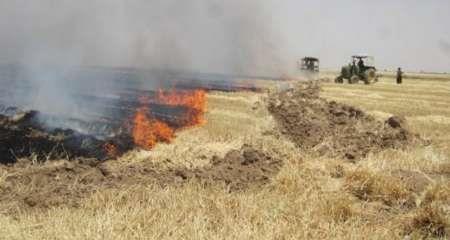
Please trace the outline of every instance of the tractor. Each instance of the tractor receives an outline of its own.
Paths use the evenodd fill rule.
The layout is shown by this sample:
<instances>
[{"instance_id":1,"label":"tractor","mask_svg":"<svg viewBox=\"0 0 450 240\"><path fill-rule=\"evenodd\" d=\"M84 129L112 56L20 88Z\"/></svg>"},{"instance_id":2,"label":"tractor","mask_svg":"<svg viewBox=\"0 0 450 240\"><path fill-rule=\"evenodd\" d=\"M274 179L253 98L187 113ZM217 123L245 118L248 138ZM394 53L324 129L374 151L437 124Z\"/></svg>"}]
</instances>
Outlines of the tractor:
<instances>
[{"instance_id":1,"label":"tractor","mask_svg":"<svg viewBox=\"0 0 450 240\"><path fill-rule=\"evenodd\" d=\"M303 57L298 63L298 68L302 71L308 72L311 73L318 73L319 71L319 64L320 62L318 58L312 57Z\"/></svg>"},{"instance_id":2,"label":"tractor","mask_svg":"<svg viewBox=\"0 0 450 240\"><path fill-rule=\"evenodd\" d=\"M356 55L352 57L352 62L347 66L342 67L341 73L335 80L335 82L340 84L344 83L344 79L347 79L349 84L356 84L360 81L364 82L365 84L369 84L374 83L378 81L378 77L376 68L374 66L374 58L370 56L364 55Z\"/></svg>"}]
</instances>

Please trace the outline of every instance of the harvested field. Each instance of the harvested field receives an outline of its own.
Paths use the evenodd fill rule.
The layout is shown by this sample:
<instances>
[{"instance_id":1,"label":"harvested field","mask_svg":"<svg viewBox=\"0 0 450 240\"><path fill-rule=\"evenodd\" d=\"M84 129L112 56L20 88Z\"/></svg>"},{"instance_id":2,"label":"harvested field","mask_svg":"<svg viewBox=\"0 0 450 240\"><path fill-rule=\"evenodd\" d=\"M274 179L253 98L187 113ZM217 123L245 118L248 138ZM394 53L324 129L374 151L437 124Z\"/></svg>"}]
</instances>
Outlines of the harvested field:
<instances>
[{"instance_id":1,"label":"harvested field","mask_svg":"<svg viewBox=\"0 0 450 240\"><path fill-rule=\"evenodd\" d=\"M19 159L18 164L0 167L0 238L9 239L261 239L362 239L447 238L449 231L450 202L448 202L450 178L450 150L449 125L426 119L450 118L445 106L433 103L450 101L450 96L439 94L442 89L450 87L449 82L426 80L405 80L405 85L399 86L384 78L374 86L321 84L322 91L298 91L306 88L302 84L284 94L277 91L274 83L270 94L262 92L210 92L207 96L208 108L204 125L180 131L170 144L162 142L151 151L132 151L116 160L103 162L82 159L36 162L28 158ZM404 116L406 124L402 121L385 121L393 116ZM354 161L348 161L347 153L354 154ZM304 131L289 131L303 127ZM368 131L373 140L367 141ZM327 145L327 150L320 149L321 145ZM286 111L277 110L277 106Z\"/></svg>"}]
</instances>

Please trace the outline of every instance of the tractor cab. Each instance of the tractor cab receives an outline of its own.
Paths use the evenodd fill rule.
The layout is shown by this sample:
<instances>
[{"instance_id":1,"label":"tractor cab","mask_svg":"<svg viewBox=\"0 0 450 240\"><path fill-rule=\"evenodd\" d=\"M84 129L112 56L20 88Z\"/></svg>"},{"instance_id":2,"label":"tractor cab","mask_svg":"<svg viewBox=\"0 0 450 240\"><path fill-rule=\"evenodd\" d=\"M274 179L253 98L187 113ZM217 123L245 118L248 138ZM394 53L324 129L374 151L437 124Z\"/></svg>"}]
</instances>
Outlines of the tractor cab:
<instances>
[{"instance_id":1,"label":"tractor cab","mask_svg":"<svg viewBox=\"0 0 450 240\"><path fill-rule=\"evenodd\" d=\"M356 55L352 56L352 64L354 64L360 68L358 69L362 72L366 72L365 71L370 68L375 69L375 63L374 58L373 56L361 55Z\"/></svg>"},{"instance_id":2,"label":"tractor cab","mask_svg":"<svg viewBox=\"0 0 450 240\"><path fill-rule=\"evenodd\" d=\"M315 73L319 72L319 66L320 62L318 58L312 57L303 57L298 63L298 68L302 71Z\"/></svg>"}]
</instances>

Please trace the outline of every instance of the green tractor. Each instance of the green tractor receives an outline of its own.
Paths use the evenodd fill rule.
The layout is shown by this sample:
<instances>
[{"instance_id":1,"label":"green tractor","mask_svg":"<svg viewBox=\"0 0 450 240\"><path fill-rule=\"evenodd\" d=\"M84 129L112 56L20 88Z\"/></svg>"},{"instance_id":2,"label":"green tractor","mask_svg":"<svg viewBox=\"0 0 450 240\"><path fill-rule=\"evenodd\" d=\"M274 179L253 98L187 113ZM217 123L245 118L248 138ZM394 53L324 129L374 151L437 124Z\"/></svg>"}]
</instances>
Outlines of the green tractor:
<instances>
[{"instance_id":1,"label":"green tractor","mask_svg":"<svg viewBox=\"0 0 450 240\"><path fill-rule=\"evenodd\" d=\"M376 68L374 66L374 58L370 56L362 55L356 55L352 57L352 62L347 66L342 67L341 73L335 80L335 82L340 84L344 83L344 79L347 79L349 84L357 84L360 80L366 84L370 84L374 83L378 81L378 77Z\"/></svg>"}]
</instances>

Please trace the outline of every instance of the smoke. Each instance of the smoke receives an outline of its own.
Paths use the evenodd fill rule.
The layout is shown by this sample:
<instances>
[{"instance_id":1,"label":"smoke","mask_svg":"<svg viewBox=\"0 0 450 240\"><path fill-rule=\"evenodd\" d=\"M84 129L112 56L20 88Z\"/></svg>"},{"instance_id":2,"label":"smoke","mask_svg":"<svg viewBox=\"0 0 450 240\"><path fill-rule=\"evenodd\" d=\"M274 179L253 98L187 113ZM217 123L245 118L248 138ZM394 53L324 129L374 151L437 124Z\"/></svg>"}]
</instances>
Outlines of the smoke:
<instances>
[{"instance_id":1,"label":"smoke","mask_svg":"<svg viewBox=\"0 0 450 240\"><path fill-rule=\"evenodd\" d=\"M18 63L22 66L20 75L9 88L18 88L26 86L29 92L14 93L8 104L21 105L48 113L85 118L92 114L92 105L88 110L74 97L74 93L106 94L119 86L114 81L122 78L113 73L107 76L94 75L86 76L77 72L78 67L95 66L122 68L157 69L157 71L133 76L148 86L157 85L170 78L164 73L174 70L196 72L279 76L283 71L283 63L278 46L282 43L271 23L270 12L262 1L254 0L241 1L237 0L192 0L188 1L170 0L77 0L44 0L38 1L18 0L14 1L0 0L0 63ZM94 112L101 112L100 108Z\"/></svg>"},{"instance_id":2,"label":"smoke","mask_svg":"<svg viewBox=\"0 0 450 240\"><path fill-rule=\"evenodd\" d=\"M274 73L280 65L276 66L275 45L279 40L271 27L269 15L262 2L257 0L243 1L196 0L188 1L166 0L155 0L151 1L139 0L126 1L120 0L82 0L78 1L60 0L27 1L23 0L13 1L2 0L0 4L0 15L2 38L0 42L1 60L9 62L14 61L35 65L113 66L147 68L171 68L230 73L246 73L265 72Z\"/></svg>"},{"instance_id":3,"label":"smoke","mask_svg":"<svg viewBox=\"0 0 450 240\"><path fill-rule=\"evenodd\" d=\"M442 39L438 42L438 46L441 52L448 57L450 57L450 44L449 42Z\"/></svg>"}]
</instances>

